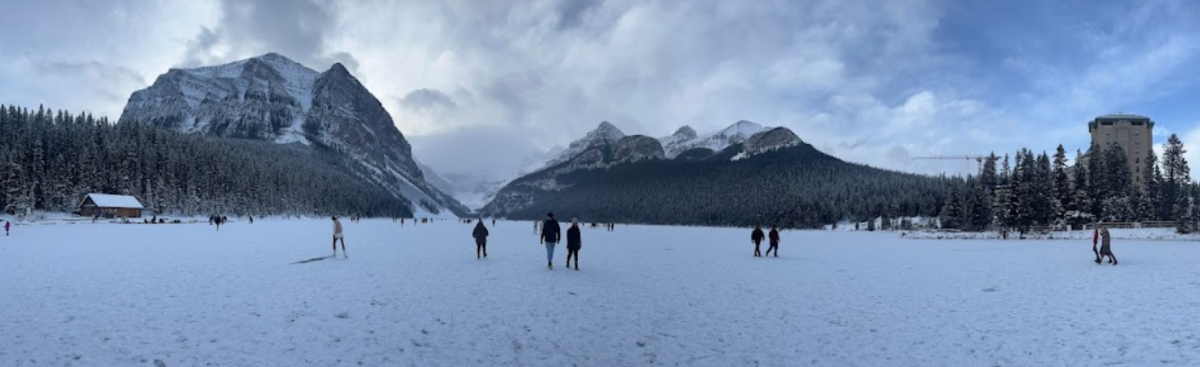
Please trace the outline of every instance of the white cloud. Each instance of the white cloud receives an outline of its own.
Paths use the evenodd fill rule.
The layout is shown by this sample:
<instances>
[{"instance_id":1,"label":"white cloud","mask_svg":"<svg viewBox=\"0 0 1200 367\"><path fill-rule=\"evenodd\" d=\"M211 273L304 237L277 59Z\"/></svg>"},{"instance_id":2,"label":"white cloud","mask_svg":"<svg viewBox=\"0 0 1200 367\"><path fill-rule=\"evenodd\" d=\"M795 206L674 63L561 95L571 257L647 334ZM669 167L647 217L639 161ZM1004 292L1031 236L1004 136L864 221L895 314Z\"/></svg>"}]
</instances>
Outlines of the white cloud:
<instances>
[{"instance_id":1,"label":"white cloud","mask_svg":"<svg viewBox=\"0 0 1200 367\"><path fill-rule=\"evenodd\" d=\"M422 160L446 170L486 170L488 165L458 164L447 144L464 141L485 150L510 146L543 150L564 145L606 119L628 132L661 137L688 123L701 131L718 129L740 119L790 127L808 142L848 160L918 172L970 172L968 165L910 159L927 155L1004 153L1028 146L1038 152L1063 143L1071 150L1086 145L1085 121L1096 115L1130 107L1199 84L1200 29L1192 5L1163 1L1134 7L1121 4L1083 9L1049 26L1002 13L972 28L1009 27L1024 31L990 39L992 44L970 44L945 29L948 4L934 0L869 1L853 0L784 1L532 0L489 2L467 0L365 1L208 1L177 3L142 1L97 4L67 1L63 3L0 3L0 20L31 32L0 34L0 95L18 97L5 102L92 110L115 117L127 95L173 66L225 62L273 51L280 52L320 71L341 61L383 102ZM85 8L47 22L11 14L46 13L49 8ZM478 131L505 131L490 144ZM496 162L496 171L509 171L520 163ZM1035 4L1013 4L1012 8L1036 8Z\"/></svg>"}]
</instances>

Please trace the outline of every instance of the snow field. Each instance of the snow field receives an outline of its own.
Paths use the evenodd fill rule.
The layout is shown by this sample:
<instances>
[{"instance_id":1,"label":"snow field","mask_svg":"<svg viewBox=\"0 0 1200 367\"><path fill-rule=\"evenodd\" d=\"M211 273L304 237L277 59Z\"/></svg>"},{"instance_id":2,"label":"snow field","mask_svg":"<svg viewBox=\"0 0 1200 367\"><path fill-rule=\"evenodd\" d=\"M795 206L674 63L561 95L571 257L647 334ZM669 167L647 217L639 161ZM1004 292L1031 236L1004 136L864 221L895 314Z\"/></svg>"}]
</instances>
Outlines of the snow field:
<instances>
[{"instance_id":1,"label":"snow field","mask_svg":"<svg viewBox=\"0 0 1200 367\"><path fill-rule=\"evenodd\" d=\"M1195 242L1113 241L1120 266L1095 265L1088 241L901 240L893 233L784 232L780 258L753 258L748 229L618 226L616 232L584 228L581 272L564 269L565 245L555 249L555 271L545 269L545 253L528 222L501 222L491 229L488 260L475 260L470 226L451 221L403 227L388 220L344 221L349 258L293 263L330 254L330 220L258 220L252 225L239 220L217 230L206 223L173 225L68 224L17 226L12 236L0 238L0 366L152 366L156 360L168 366L218 365L425 366L572 366L651 365L710 366L998 366L1200 365L1200 259Z\"/></svg>"}]
</instances>

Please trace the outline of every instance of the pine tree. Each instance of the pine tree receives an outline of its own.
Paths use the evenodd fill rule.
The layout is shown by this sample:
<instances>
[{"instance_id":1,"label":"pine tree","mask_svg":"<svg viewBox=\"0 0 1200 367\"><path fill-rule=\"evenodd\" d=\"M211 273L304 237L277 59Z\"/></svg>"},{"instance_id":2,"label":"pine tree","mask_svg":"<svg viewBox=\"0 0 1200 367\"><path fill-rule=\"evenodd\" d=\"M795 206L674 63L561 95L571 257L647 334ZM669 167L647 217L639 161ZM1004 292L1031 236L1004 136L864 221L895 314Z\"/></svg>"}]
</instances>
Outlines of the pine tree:
<instances>
[{"instance_id":1,"label":"pine tree","mask_svg":"<svg viewBox=\"0 0 1200 367\"><path fill-rule=\"evenodd\" d=\"M1052 174L1051 163L1048 156L1044 152L1037 156L1034 169L1035 186L1034 199L1034 222L1038 225L1051 225L1057 217L1057 212L1059 211L1057 198L1054 193L1055 186Z\"/></svg>"},{"instance_id":2,"label":"pine tree","mask_svg":"<svg viewBox=\"0 0 1200 367\"><path fill-rule=\"evenodd\" d=\"M1099 145L1093 144L1086 155L1087 165L1088 179L1086 187L1087 201L1089 205L1083 209L1093 218L1098 219L1103 218L1103 213L1104 195L1107 191L1108 173L1104 166L1105 161L1104 152Z\"/></svg>"},{"instance_id":3,"label":"pine tree","mask_svg":"<svg viewBox=\"0 0 1200 367\"><path fill-rule=\"evenodd\" d=\"M987 230L992 221L992 214L991 201L989 191L982 187L977 187L973 192L973 196L972 205L969 211L971 224L971 230L976 231L982 231Z\"/></svg>"},{"instance_id":4,"label":"pine tree","mask_svg":"<svg viewBox=\"0 0 1200 367\"><path fill-rule=\"evenodd\" d=\"M1013 192L1011 196L1012 200L1009 206L1012 224L1019 232L1024 233L1029 231L1029 227L1033 225L1034 217L1034 201L1036 186L1034 169L1036 165L1031 152L1026 149L1018 152L1011 186Z\"/></svg>"},{"instance_id":5,"label":"pine tree","mask_svg":"<svg viewBox=\"0 0 1200 367\"><path fill-rule=\"evenodd\" d=\"M1066 152L1061 143L1057 148L1054 157L1052 172L1054 184L1053 194L1056 204L1054 216L1056 221L1065 221L1066 212L1073 209L1073 203L1074 193L1071 187L1070 178L1067 173L1067 163Z\"/></svg>"},{"instance_id":6,"label":"pine tree","mask_svg":"<svg viewBox=\"0 0 1200 367\"><path fill-rule=\"evenodd\" d=\"M1009 161L1009 157L1006 153L1004 157L1000 173L997 177L997 184L993 199L992 211L995 218L993 222L997 229L1004 231L1013 226L1011 205L1014 196L1012 174Z\"/></svg>"},{"instance_id":7,"label":"pine tree","mask_svg":"<svg viewBox=\"0 0 1200 367\"><path fill-rule=\"evenodd\" d=\"M1153 149L1150 149L1143 165L1142 176L1142 200L1139 220L1144 221L1151 221L1158 220L1159 192L1161 177L1161 173L1158 167L1157 161L1157 157Z\"/></svg>"},{"instance_id":8,"label":"pine tree","mask_svg":"<svg viewBox=\"0 0 1200 367\"><path fill-rule=\"evenodd\" d=\"M948 199L939 216L942 229L960 229L962 225L961 221L963 217L963 206L960 193L957 185L953 185Z\"/></svg>"},{"instance_id":9,"label":"pine tree","mask_svg":"<svg viewBox=\"0 0 1200 367\"><path fill-rule=\"evenodd\" d=\"M1105 161L1104 166L1106 170L1105 177L1104 190L1102 194L1104 206L1103 218L1108 221L1126 221L1131 220L1133 210L1130 206L1130 193L1134 190L1127 158L1123 149L1116 143L1104 150Z\"/></svg>"},{"instance_id":10,"label":"pine tree","mask_svg":"<svg viewBox=\"0 0 1200 367\"><path fill-rule=\"evenodd\" d=\"M1192 204L1187 200L1186 190L1190 183L1190 169L1184 156L1187 152L1178 136L1172 133L1165 145L1162 162L1164 178L1159 188L1162 198L1160 202L1160 210L1164 211L1163 217L1169 220L1179 221L1181 232L1183 228L1184 216L1189 214ZM1192 228L1187 228L1189 234Z\"/></svg>"},{"instance_id":11,"label":"pine tree","mask_svg":"<svg viewBox=\"0 0 1200 367\"><path fill-rule=\"evenodd\" d=\"M1195 199L1193 185L1187 184L1180 189L1180 195L1177 200L1177 205L1176 216L1179 217L1176 228L1178 233L1183 234L1190 234L1195 232L1197 228L1197 214L1195 210Z\"/></svg>"}]
</instances>

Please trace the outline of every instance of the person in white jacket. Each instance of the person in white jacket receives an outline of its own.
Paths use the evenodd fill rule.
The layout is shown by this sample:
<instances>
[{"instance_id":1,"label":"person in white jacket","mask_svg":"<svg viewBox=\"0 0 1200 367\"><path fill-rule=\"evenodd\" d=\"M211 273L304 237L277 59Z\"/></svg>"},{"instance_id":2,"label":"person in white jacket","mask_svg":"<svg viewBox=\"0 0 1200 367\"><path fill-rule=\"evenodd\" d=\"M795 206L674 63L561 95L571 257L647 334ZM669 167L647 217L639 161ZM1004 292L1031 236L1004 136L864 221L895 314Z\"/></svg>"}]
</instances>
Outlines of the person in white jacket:
<instances>
[{"instance_id":1,"label":"person in white jacket","mask_svg":"<svg viewBox=\"0 0 1200 367\"><path fill-rule=\"evenodd\" d=\"M333 236L333 257L336 258L337 243L340 239L341 241L343 253L343 256L348 259L348 255L346 255L346 250L344 240L343 230L342 226L340 222L336 216L332 217L334 233Z\"/></svg>"}]
</instances>

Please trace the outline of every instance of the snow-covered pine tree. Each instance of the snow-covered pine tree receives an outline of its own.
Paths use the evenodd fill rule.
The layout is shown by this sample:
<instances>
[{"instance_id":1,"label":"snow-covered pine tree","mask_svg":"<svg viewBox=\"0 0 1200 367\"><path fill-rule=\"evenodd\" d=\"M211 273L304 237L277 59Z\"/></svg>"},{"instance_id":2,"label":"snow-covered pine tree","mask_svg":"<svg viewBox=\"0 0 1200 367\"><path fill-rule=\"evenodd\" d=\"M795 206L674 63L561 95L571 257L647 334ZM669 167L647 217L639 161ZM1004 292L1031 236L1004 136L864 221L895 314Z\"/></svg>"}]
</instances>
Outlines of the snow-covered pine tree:
<instances>
[{"instance_id":1,"label":"snow-covered pine tree","mask_svg":"<svg viewBox=\"0 0 1200 367\"><path fill-rule=\"evenodd\" d=\"M976 188L972 191L973 197L971 204L971 208L969 209L970 225L972 231L983 231L988 229L992 221L992 215L991 200L989 190L981 186L973 186Z\"/></svg>"},{"instance_id":2,"label":"snow-covered pine tree","mask_svg":"<svg viewBox=\"0 0 1200 367\"><path fill-rule=\"evenodd\" d=\"M1012 182L1013 191L1012 200L1010 204L1010 213L1013 227L1022 233L1028 232L1029 228L1033 224L1034 216L1034 200L1036 188L1036 175L1034 171L1036 165L1032 152L1027 149L1023 149L1017 155L1016 168Z\"/></svg>"},{"instance_id":3,"label":"snow-covered pine tree","mask_svg":"<svg viewBox=\"0 0 1200 367\"><path fill-rule=\"evenodd\" d=\"M939 216L942 229L960 229L962 225L961 221L964 216L963 205L960 192L958 185L952 185L948 198Z\"/></svg>"},{"instance_id":4,"label":"snow-covered pine tree","mask_svg":"<svg viewBox=\"0 0 1200 367\"><path fill-rule=\"evenodd\" d=\"M1104 150L1105 161L1104 166L1106 170L1103 198L1105 204L1103 217L1110 221L1131 221L1133 211L1130 205L1130 195L1133 189L1132 175L1124 149L1118 144L1113 144Z\"/></svg>"},{"instance_id":5,"label":"snow-covered pine tree","mask_svg":"<svg viewBox=\"0 0 1200 367\"><path fill-rule=\"evenodd\" d=\"M995 193L993 194L992 211L994 219L993 224L997 229L1002 231L1012 227L1012 212L1010 206L1013 200L1013 186L1012 173L1009 161L1009 156L1006 154L1003 159L1001 170L997 178Z\"/></svg>"},{"instance_id":6,"label":"snow-covered pine tree","mask_svg":"<svg viewBox=\"0 0 1200 367\"><path fill-rule=\"evenodd\" d=\"M1151 221L1158 220L1158 201L1160 197L1158 193L1161 179L1161 172L1158 167L1156 154L1153 149L1149 149L1147 156L1143 162L1142 173L1142 181L1141 190L1143 195L1141 212L1141 221Z\"/></svg>"},{"instance_id":7,"label":"snow-covered pine tree","mask_svg":"<svg viewBox=\"0 0 1200 367\"><path fill-rule=\"evenodd\" d=\"M1164 146L1162 162L1163 181L1159 188L1162 199L1159 203L1165 219L1179 221L1188 211L1190 203L1184 202L1186 188L1190 183L1190 169L1184 156L1187 152L1177 135L1171 134Z\"/></svg>"},{"instance_id":8,"label":"snow-covered pine tree","mask_svg":"<svg viewBox=\"0 0 1200 367\"><path fill-rule=\"evenodd\" d=\"M1197 228L1197 223L1198 215L1196 212L1194 189L1194 185L1186 184L1180 190L1180 195L1177 200L1177 207L1176 215L1178 218L1176 229L1179 234L1190 234L1195 232Z\"/></svg>"},{"instance_id":9,"label":"snow-covered pine tree","mask_svg":"<svg viewBox=\"0 0 1200 367\"><path fill-rule=\"evenodd\" d=\"M1054 219L1057 221L1065 221L1066 212L1073 209L1073 203L1074 193L1071 186L1071 180L1067 173L1067 162L1066 151L1060 143L1057 148L1054 157L1052 171L1054 185L1053 195L1055 199L1055 211Z\"/></svg>"},{"instance_id":10,"label":"snow-covered pine tree","mask_svg":"<svg viewBox=\"0 0 1200 367\"><path fill-rule=\"evenodd\" d=\"M1089 205L1083 209L1093 218L1098 219L1103 218L1103 213L1104 195L1107 191L1107 178L1108 172L1104 166L1105 161L1104 150L1098 145L1094 144L1090 147L1086 156L1087 164L1087 173L1088 182L1086 186L1087 192L1087 201Z\"/></svg>"},{"instance_id":11,"label":"snow-covered pine tree","mask_svg":"<svg viewBox=\"0 0 1200 367\"><path fill-rule=\"evenodd\" d=\"M1044 152L1037 156L1035 168L1035 182L1034 221L1037 225L1051 225L1057 217L1058 207L1058 202L1054 193L1055 187L1052 172L1052 166L1049 158Z\"/></svg>"}]
</instances>

